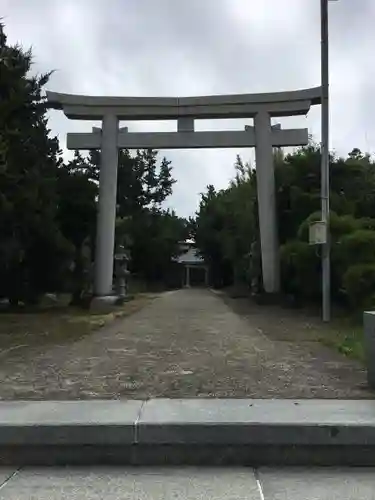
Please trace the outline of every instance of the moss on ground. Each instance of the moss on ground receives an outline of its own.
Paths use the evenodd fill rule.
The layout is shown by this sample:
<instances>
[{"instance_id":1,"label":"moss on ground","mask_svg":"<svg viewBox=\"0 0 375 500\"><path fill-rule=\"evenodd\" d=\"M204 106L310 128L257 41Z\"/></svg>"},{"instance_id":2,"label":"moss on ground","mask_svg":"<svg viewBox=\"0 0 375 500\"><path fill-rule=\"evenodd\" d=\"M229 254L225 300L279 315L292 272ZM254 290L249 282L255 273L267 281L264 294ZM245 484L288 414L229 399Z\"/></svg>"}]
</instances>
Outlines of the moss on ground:
<instances>
[{"instance_id":1,"label":"moss on ground","mask_svg":"<svg viewBox=\"0 0 375 500\"><path fill-rule=\"evenodd\" d=\"M360 360L363 364L365 361L365 356L363 342L363 325L358 321L351 318L343 318L339 320L333 320L331 325L322 327L318 339L323 345L336 349L342 354L350 358Z\"/></svg>"},{"instance_id":2,"label":"moss on ground","mask_svg":"<svg viewBox=\"0 0 375 500\"><path fill-rule=\"evenodd\" d=\"M4 311L0 312L0 352L21 346L30 347L48 344L63 344L73 342L111 323L117 319L127 316L141 309L151 301L154 295L150 294L137 294L134 299L119 306L114 306L108 309L104 313L93 310L88 310L68 306L64 297L52 305L39 307L32 310Z\"/></svg>"}]
</instances>

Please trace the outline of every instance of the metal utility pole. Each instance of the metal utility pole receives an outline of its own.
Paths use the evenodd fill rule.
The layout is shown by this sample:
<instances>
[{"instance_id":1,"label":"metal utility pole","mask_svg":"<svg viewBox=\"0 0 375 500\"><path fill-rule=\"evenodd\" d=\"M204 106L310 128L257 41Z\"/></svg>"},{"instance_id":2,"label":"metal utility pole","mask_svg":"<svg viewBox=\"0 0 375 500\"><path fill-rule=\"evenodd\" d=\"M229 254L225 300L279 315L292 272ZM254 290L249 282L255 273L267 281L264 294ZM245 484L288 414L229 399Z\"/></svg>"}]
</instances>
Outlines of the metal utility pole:
<instances>
[{"instance_id":1,"label":"metal utility pole","mask_svg":"<svg viewBox=\"0 0 375 500\"><path fill-rule=\"evenodd\" d=\"M329 322L331 317L330 264L330 241L329 220L330 204L329 195L330 191L329 182L329 85L329 41L328 18L328 4L329 0L320 0L321 36L321 87L322 91L321 114L321 202L322 222L325 223L326 231L326 240L322 247L322 311L323 321Z\"/></svg>"}]
</instances>

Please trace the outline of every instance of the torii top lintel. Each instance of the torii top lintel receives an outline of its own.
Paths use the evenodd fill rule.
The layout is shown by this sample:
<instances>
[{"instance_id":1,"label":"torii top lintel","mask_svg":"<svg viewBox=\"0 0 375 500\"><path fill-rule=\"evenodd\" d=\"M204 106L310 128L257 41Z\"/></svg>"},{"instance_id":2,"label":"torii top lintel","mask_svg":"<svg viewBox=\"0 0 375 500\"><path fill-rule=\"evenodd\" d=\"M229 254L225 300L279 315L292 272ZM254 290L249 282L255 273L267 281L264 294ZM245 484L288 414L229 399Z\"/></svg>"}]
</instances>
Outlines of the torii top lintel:
<instances>
[{"instance_id":1,"label":"torii top lintel","mask_svg":"<svg viewBox=\"0 0 375 500\"><path fill-rule=\"evenodd\" d=\"M271 116L276 117L308 114L311 105L320 104L321 100L321 87L293 91L269 93L186 97L122 97L90 96L58 93L47 91L47 99L51 108L62 109L67 117L72 119L97 120L108 114L114 114L121 120L175 120L181 118L209 119L232 118L251 118L261 111L267 111Z\"/></svg>"}]
</instances>

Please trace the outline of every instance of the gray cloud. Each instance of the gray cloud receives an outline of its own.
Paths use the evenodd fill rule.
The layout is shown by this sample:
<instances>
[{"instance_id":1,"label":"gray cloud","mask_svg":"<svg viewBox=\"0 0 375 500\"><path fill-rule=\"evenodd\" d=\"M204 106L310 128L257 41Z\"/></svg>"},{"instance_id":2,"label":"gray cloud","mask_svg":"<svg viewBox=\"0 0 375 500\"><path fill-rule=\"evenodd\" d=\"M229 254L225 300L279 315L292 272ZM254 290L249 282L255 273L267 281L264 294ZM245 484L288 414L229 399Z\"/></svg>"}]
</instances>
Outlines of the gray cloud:
<instances>
[{"instance_id":1,"label":"gray cloud","mask_svg":"<svg viewBox=\"0 0 375 500\"><path fill-rule=\"evenodd\" d=\"M56 70L49 85L50 89L63 92L112 95L189 95L289 90L318 85L320 78L320 47L319 0L263 0L256 2L245 0L110 0L99 0L2 0L2 12L10 42L20 41L25 47L33 46L36 71ZM340 0L330 3L331 83L331 145L340 155L355 147L372 151L375 143L375 69L371 61L375 39L373 28L375 9L374 0ZM168 205L174 207L183 216L195 211L199 195L209 182L223 188L232 174L237 150L203 151L162 151L174 164L174 174L178 181ZM53 112L51 116L51 126L64 147L66 131L89 131L92 123L68 121L61 113ZM307 118L297 117L282 120L283 126L307 126L318 141L320 134L320 111L318 107L312 110ZM244 121L222 121L218 123L207 121L198 124L196 128L243 128ZM168 123L131 123L132 130L168 130L175 125ZM250 150L241 151L245 158L253 158Z\"/></svg>"}]
</instances>

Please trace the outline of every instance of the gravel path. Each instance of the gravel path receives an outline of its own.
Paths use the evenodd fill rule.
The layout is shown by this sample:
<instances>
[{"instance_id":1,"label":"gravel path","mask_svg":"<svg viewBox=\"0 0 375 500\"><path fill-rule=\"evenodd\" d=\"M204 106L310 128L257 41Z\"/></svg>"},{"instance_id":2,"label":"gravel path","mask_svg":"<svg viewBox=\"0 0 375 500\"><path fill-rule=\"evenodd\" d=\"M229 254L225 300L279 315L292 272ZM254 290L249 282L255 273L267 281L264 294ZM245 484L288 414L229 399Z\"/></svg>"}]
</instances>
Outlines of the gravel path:
<instances>
[{"instance_id":1,"label":"gravel path","mask_svg":"<svg viewBox=\"0 0 375 500\"><path fill-rule=\"evenodd\" d=\"M374 394L367 389L364 370L360 365L316 343L310 342L297 343L276 340L254 322L235 313L219 295L207 290L187 289L163 293L149 305L140 311L72 344L15 350L0 358L0 399L63 399L179 397L330 398L373 398Z\"/></svg>"}]
</instances>

